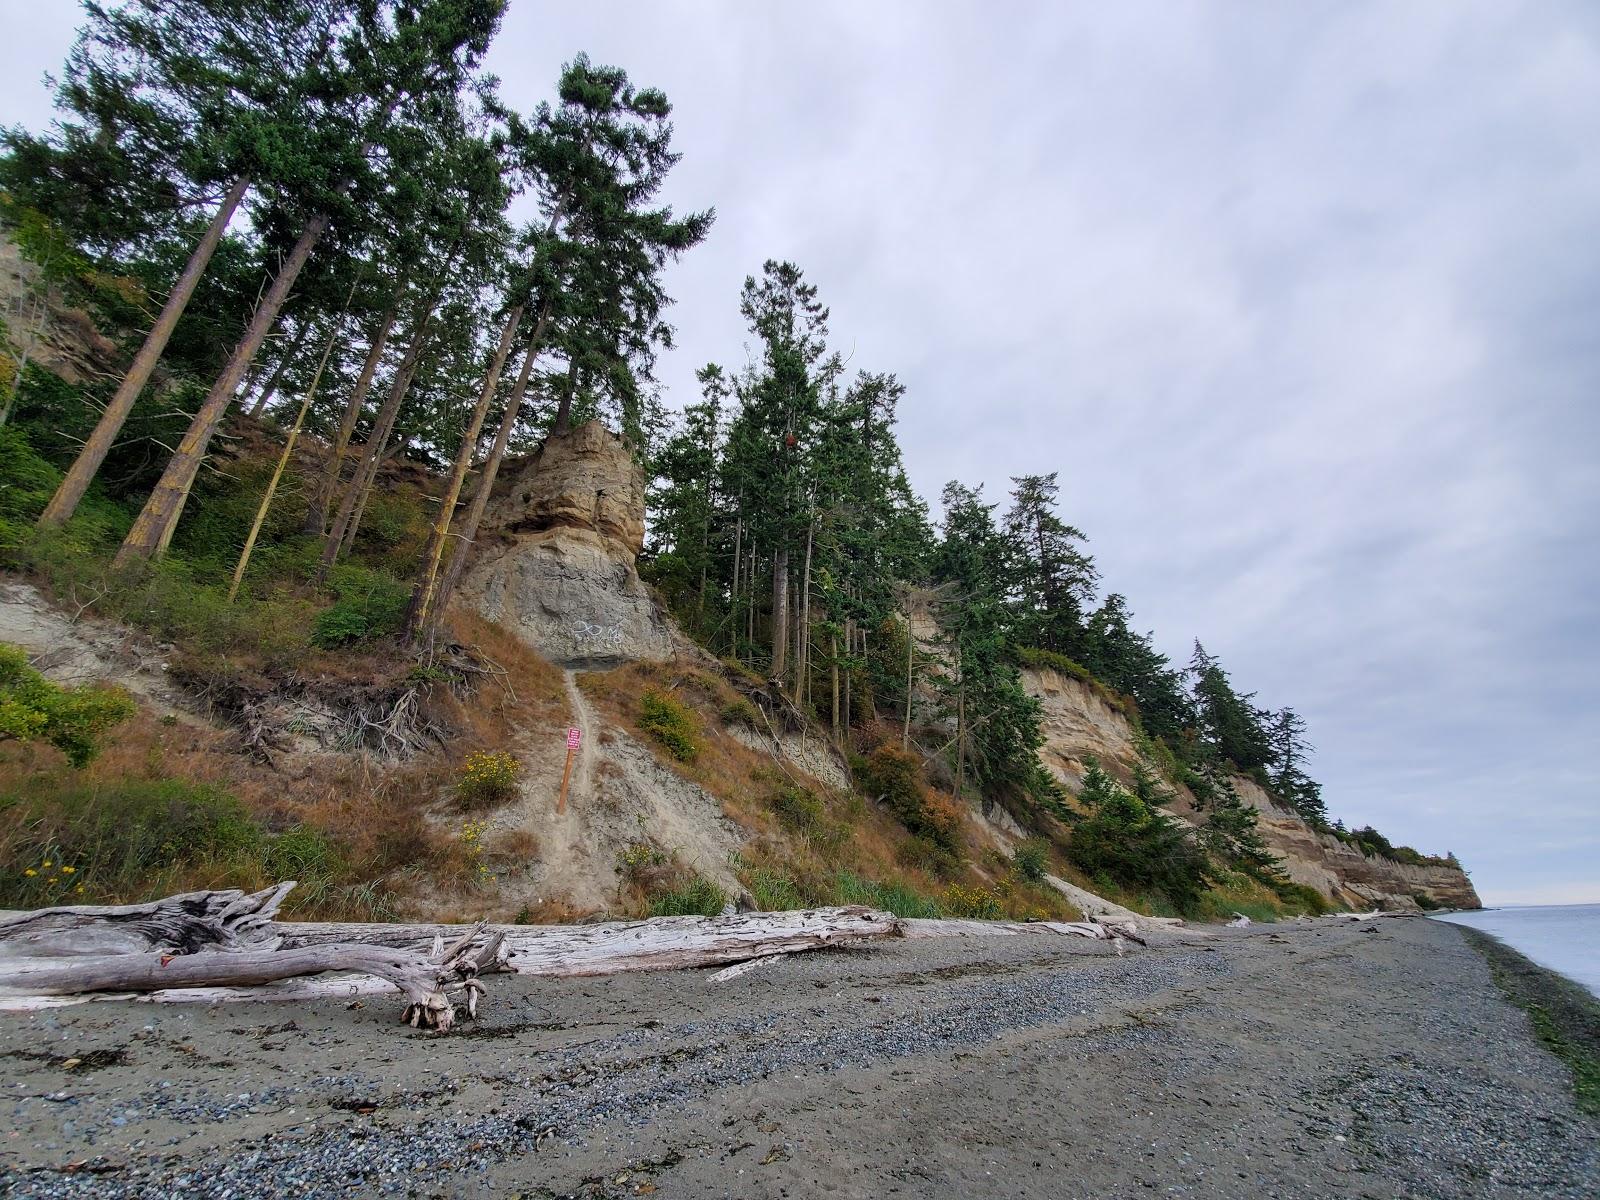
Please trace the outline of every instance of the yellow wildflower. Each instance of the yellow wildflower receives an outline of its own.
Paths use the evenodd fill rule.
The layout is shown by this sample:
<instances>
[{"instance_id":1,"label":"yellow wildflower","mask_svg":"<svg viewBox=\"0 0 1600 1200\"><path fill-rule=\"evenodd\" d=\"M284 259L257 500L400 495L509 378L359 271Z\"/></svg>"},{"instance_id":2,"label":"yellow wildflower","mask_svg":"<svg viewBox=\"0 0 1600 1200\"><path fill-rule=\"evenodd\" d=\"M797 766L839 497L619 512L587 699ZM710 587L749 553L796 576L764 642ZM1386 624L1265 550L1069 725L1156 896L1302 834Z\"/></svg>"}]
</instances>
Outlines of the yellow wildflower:
<instances>
[{"instance_id":1,"label":"yellow wildflower","mask_svg":"<svg viewBox=\"0 0 1600 1200\"><path fill-rule=\"evenodd\" d=\"M31 868L25 869L24 874L27 877L33 877L37 875L37 871Z\"/></svg>"},{"instance_id":2,"label":"yellow wildflower","mask_svg":"<svg viewBox=\"0 0 1600 1200\"><path fill-rule=\"evenodd\" d=\"M73 866L67 865L69 866L63 866L61 869L64 874L74 874L77 869Z\"/></svg>"},{"instance_id":3,"label":"yellow wildflower","mask_svg":"<svg viewBox=\"0 0 1600 1200\"><path fill-rule=\"evenodd\" d=\"M48 868L52 866L52 862L49 860L47 860L42 863L42 868Z\"/></svg>"}]
</instances>

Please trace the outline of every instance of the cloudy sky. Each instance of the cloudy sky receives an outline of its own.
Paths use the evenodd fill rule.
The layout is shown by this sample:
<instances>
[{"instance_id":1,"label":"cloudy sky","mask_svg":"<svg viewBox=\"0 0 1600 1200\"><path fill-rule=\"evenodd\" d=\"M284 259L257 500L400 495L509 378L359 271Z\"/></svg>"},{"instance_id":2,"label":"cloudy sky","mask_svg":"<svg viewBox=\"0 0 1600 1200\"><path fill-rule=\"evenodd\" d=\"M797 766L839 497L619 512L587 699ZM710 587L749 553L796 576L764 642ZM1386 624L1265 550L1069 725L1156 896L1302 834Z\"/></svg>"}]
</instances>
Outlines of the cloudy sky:
<instances>
[{"instance_id":1,"label":"cloudy sky","mask_svg":"<svg viewBox=\"0 0 1600 1200\"><path fill-rule=\"evenodd\" d=\"M1308 717L1331 812L1431 852L1457 851L1488 903L1600 901L1600 91L1600 7L1582 0L1255 4L1117 3L514 3L492 61L510 99L526 108L546 96L562 62L581 49L669 93L684 157L670 187L679 208L716 206L713 235L671 273L680 348L662 370L674 404L691 397L695 365L745 359L737 289L769 256L798 262L830 305L835 343L857 367L895 372L908 387L900 431L914 482L931 499L954 477L1002 499L1013 474L1060 471L1063 516L1086 531L1104 576L1173 657L1185 660L1196 635L1265 706L1294 705ZM38 75L61 61L76 17L70 3L6 3L8 36L0 47L0 119L37 125L49 116Z\"/></svg>"}]
</instances>

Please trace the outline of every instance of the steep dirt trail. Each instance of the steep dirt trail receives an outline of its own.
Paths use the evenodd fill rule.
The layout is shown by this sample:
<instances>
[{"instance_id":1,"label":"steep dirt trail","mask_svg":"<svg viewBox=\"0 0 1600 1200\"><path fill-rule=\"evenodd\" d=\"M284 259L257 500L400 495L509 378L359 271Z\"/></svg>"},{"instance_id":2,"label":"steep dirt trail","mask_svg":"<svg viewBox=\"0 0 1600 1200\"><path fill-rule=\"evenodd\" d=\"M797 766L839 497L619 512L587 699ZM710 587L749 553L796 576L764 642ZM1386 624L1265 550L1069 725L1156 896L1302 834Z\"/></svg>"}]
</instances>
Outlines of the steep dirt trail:
<instances>
[{"instance_id":1,"label":"steep dirt trail","mask_svg":"<svg viewBox=\"0 0 1600 1200\"><path fill-rule=\"evenodd\" d=\"M574 764L569 797L569 806L574 798L591 799L593 795L593 771L595 756L595 723L593 714L576 681L577 670L568 668L563 671L563 681L575 726L581 733L580 747Z\"/></svg>"}]
</instances>

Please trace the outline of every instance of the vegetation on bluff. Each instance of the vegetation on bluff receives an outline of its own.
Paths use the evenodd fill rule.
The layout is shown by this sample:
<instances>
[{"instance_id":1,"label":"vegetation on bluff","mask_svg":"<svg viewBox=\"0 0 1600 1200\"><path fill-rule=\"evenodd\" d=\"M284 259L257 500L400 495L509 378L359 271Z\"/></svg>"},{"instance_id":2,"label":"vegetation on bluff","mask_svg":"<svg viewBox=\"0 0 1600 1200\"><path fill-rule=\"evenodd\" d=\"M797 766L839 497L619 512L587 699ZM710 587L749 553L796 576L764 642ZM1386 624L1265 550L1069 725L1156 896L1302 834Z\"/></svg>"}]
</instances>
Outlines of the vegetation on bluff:
<instances>
[{"instance_id":1,"label":"vegetation on bluff","mask_svg":"<svg viewBox=\"0 0 1600 1200\"><path fill-rule=\"evenodd\" d=\"M271 758L252 716L268 698L317 674L353 716L335 748L402 743L448 719L483 728L480 760L442 762L428 785L470 809L505 802L517 789L493 730L505 698L459 703L488 665L436 646L502 460L596 416L625 432L652 480L651 540L641 565L685 628L730 665L731 679L687 698L671 686L643 688L614 714L719 795L755 784L762 808L745 815L801 847L786 860L757 846L742 868L749 888L799 902L869 895L909 910L1053 914L1065 903L1042 880L1057 872L1134 905L1205 915L1220 895L1300 909L1315 903L1278 874L1231 779L1241 774L1365 852L1423 864L1443 861L1328 822L1299 713L1261 707L1197 641L1187 667L1172 664L1101 581L1083 532L1062 518L1058 473L1017 477L1004 503L956 480L944 488L937 520L909 485L894 431L906 389L891 372L845 369L820 293L795 263L767 261L736 298L757 353L739 370L706 364L698 400L668 415L652 375L657 354L672 343L664 269L708 236L712 210L678 214L658 200L676 160L667 96L577 54L532 112L511 111L480 67L503 11L503 0L226 5L179 0L164 5L87 5L83 32L60 76L56 127L0 133L0 230L28 264L0 343L0 565L26 572L75 609L124 620L173 645L172 674L243 731L252 756ZM351 892L408 863L484 876L481 832L446 854L408 820L246 804L238 821L209 780L113 777L103 762L10 804L9 862L56 860L132 811L215 825L217 838L168 838L191 875L245 880L290 846L325 839L326 877ZM1041 764L1039 706L1024 689L1024 668L1053 668L1091 685L1128 716L1148 760L1124 787L1094 768L1074 798ZM51 741L80 767L127 702L103 693L51 693L22 663L2 659L5 733ZM824 797L800 781L760 779L713 744L794 724L825 728L851 765L856 795ZM41 368L36 350L69 312L115 367L59 374ZM1014 862L990 862L965 829L973 810L1018 821L1030 837ZM117 895L154 864L139 852L96 875ZM668 907L712 902L693 879L675 878ZM1193 827L1163 813L1178 789L1194 799ZM389 844L337 824L354 818L392 829ZM520 226L509 215L519 195L536 215ZM526 672L549 695L547 663Z\"/></svg>"}]
</instances>

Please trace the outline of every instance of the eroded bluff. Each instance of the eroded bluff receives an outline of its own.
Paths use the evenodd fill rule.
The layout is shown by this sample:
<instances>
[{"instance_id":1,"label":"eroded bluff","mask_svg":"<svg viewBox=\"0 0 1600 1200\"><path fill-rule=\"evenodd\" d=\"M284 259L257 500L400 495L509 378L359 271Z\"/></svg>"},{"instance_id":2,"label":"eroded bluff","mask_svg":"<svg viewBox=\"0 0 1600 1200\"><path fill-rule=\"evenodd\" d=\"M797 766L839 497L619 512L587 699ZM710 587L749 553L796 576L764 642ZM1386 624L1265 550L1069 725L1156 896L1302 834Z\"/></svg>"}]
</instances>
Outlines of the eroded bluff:
<instances>
[{"instance_id":1,"label":"eroded bluff","mask_svg":"<svg viewBox=\"0 0 1600 1200\"><path fill-rule=\"evenodd\" d=\"M1339 904L1356 909L1419 910L1419 896L1441 907L1475 909L1482 905L1467 874L1459 868L1429 864L1415 865L1367 854L1332 835L1315 830L1295 812L1283 807L1253 781L1236 775L1233 782L1242 800L1257 808L1259 827L1268 846L1281 860L1281 868L1292 880L1315 888ZM1095 686L1052 670L1028 670L1023 673L1024 687L1041 703L1042 761L1072 793L1081 790L1085 768L1091 759L1127 784L1140 755L1133 729L1121 709ZM1192 796L1180 786L1171 811L1182 819L1197 816Z\"/></svg>"},{"instance_id":2,"label":"eroded bluff","mask_svg":"<svg viewBox=\"0 0 1600 1200\"><path fill-rule=\"evenodd\" d=\"M550 660L569 666L597 666L629 660L664 660L673 657L682 640L637 573L636 560L644 539L645 479L626 442L596 421L552 437L528 460L507 464L487 511L478 553L461 585L461 598L488 618L508 627Z\"/></svg>"}]
</instances>

